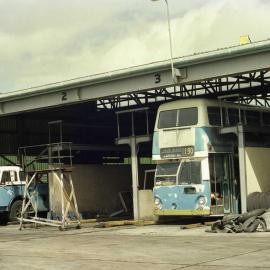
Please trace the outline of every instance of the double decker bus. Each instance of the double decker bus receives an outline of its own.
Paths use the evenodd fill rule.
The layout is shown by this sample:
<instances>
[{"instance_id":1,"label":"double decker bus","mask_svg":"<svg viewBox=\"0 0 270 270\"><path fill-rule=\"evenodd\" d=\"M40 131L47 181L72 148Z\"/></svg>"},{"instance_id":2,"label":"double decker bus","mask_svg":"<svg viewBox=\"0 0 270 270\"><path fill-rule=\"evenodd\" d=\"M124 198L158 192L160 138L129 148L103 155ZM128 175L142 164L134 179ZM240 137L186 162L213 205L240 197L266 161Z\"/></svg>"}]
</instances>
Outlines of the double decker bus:
<instances>
[{"instance_id":1,"label":"double decker bus","mask_svg":"<svg viewBox=\"0 0 270 270\"><path fill-rule=\"evenodd\" d=\"M155 183L153 191L155 206L155 215L159 216L168 215L180 215L185 216L196 215L200 216L219 215L230 213L238 213L241 207L240 202L240 189L237 144L237 136L233 134L220 134L221 127L231 127L239 124L256 127L270 126L270 110L257 107L226 102L218 100L198 99L189 99L170 102L161 105L158 109L153 138L152 159L156 161ZM251 136L248 141L252 144L255 140L258 144L258 139Z\"/></svg>"}]
</instances>

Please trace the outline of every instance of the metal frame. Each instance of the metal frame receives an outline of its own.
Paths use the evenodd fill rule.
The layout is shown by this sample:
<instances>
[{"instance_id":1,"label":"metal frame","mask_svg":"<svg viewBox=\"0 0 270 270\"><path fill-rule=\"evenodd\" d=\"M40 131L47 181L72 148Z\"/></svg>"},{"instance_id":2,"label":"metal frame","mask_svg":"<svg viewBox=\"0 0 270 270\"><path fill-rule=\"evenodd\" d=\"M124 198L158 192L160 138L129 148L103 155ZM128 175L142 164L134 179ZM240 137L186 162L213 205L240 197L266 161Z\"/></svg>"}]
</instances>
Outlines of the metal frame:
<instances>
[{"instance_id":1,"label":"metal frame","mask_svg":"<svg viewBox=\"0 0 270 270\"><path fill-rule=\"evenodd\" d=\"M241 93L242 95L240 98L235 96L230 99L230 101L238 102L244 104L250 104L260 106L270 107L270 70L268 69L257 71L239 75L216 78L208 80L204 80L190 84L178 85L171 87L162 88L148 91L116 96L109 98L97 100L97 108L102 109L116 110L120 108L136 106L156 106L163 102L170 101L182 98L200 97L215 98L228 95Z\"/></svg>"},{"instance_id":2,"label":"metal frame","mask_svg":"<svg viewBox=\"0 0 270 270\"><path fill-rule=\"evenodd\" d=\"M23 222L27 222L44 225L53 226L63 230L71 226L75 226L77 228L81 228L80 219L74 188L71 173L64 170L66 169L51 169L53 170L40 171L42 172L35 171L33 175L30 178L27 174L26 180L22 207L20 221L19 230L22 230ZM53 179L57 179L61 187L61 213L62 217L60 221L46 218L42 218L38 217L38 205L37 196L39 195L34 193L32 196L29 191L31 184L33 183L37 184L37 178L38 173L52 173ZM67 175L70 188L70 193L68 193L63 181L64 175ZM68 215L70 209L75 213L77 219L71 220ZM34 217L26 217L28 209L34 209ZM33 198L35 194L36 199ZM67 203L65 205L65 199Z\"/></svg>"},{"instance_id":3,"label":"metal frame","mask_svg":"<svg viewBox=\"0 0 270 270\"><path fill-rule=\"evenodd\" d=\"M138 199L139 178L138 173L138 146L140 143L149 142L152 140L152 136L149 133L149 129L148 108L140 108L138 109L121 111L116 113L117 117L117 124L118 136L114 142L118 145L124 145L126 144L130 146L131 156L132 181L133 199L133 212L134 220L138 220L140 217ZM132 128L131 133L129 137L121 137L119 119L119 114L131 114L132 118L131 119L131 124ZM145 112L146 130L146 134L142 135L138 135L136 136L135 132L134 113L138 112Z\"/></svg>"},{"instance_id":4,"label":"metal frame","mask_svg":"<svg viewBox=\"0 0 270 270\"><path fill-rule=\"evenodd\" d=\"M149 92L150 96L158 89L163 89L165 96L171 97L171 89L175 88L181 98L206 94L212 95L216 92L220 92L228 91L225 85L232 85L231 90L235 90L233 86L237 87L237 81L248 84L251 81L257 81L258 90L260 93L261 83L261 79L257 76L244 76L240 74L256 73L270 69L270 40L260 42L256 42L242 46L236 46L173 59L174 66L179 72L180 76L178 82L174 82L171 75L171 66L168 60L128 68L74 79L40 86L7 93L0 95L0 115L6 115L43 109L58 106L62 106L91 101L100 100L101 104L104 100L113 99L118 96L127 96L139 102L138 93L145 93ZM236 76L232 83L230 80ZM227 82L226 78L231 78Z\"/></svg>"},{"instance_id":5,"label":"metal frame","mask_svg":"<svg viewBox=\"0 0 270 270\"><path fill-rule=\"evenodd\" d=\"M72 172L72 167L71 142L61 142L59 143L46 144L44 145L28 146L19 148L19 153L21 164L21 166L26 174L26 180L24 192L23 203L21 213L19 230L21 230L23 226L23 222L28 222L38 224L60 227L59 229L63 230L71 226L78 228L81 226L79 213L71 174ZM37 176L43 175L44 174L50 174L51 178L49 185L53 185L56 180L60 186L61 206L61 221L48 218L38 218L38 203L37 199L38 197L37 184L39 180ZM39 170L35 164L40 161L48 163L48 169ZM38 153L38 155L26 163L26 158L29 153ZM26 217L27 211L32 208L35 214L33 217ZM69 209L75 214L75 219L69 219ZM30 188L34 182L35 191L30 192ZM64 155L61 151L67 150L70 154ZM28 168L33 165L34 171ZM63 163L68 158L68 164ZM37 200L32 200L34 195ZM47 195L50 197L51 193ZM49 187L49 193L51 192Z\"/></svg>"}]
</instances>

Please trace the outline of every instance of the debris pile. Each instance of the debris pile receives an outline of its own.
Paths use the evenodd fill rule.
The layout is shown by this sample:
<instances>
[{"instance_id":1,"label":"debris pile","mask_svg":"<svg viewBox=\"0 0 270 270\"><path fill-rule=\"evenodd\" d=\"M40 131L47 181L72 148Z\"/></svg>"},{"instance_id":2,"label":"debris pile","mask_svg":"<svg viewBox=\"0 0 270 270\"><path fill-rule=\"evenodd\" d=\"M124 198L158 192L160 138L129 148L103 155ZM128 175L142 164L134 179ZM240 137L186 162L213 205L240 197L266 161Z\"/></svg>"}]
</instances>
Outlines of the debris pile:
<instances>
[{"instance_id":1,"label":"debris pile","mask_svg":"<svg viewBox=\"0 0 270 270\"><path fill-rule=\"evenodd\" d=\"M219 233L240 233L245 232L249 233L259 231L270 231L270 209L257 209L252 211L241 214L230 214L223 217L223 219L216 222L212 224L211 229L207 229L206 232Z\"/></svg>"}]
</instances>

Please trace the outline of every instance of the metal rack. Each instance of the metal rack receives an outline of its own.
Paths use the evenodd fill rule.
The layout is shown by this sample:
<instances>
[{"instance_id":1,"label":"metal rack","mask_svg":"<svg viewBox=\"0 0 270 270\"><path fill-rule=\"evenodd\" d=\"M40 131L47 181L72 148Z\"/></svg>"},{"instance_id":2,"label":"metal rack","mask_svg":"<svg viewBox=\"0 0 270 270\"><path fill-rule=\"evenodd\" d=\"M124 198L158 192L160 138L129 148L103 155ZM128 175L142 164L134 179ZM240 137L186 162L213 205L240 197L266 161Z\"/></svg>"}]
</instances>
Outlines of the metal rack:
<instances>
[{"instance_id":1,"label":"metal rack","mask_svg":"<svg viewBox=\"0 0 270 270\"><path fill-rule=\"evenodd\" d=\"M72 162L71 147L72 143L68 142L61 142L42 145L28 146L19 148L19 159L26 176L24 195L19 228L21 230L24 222L28 222L45 225L55 226L62 230L72 227L80 228L81 225L72 177ZM40 202L38 187L44 176L47 176L49 184L49 206L50 214L46 218L38 217L38 213ZM56 213L52 211L53 206L52 201L56 199L60 199L60 211ZM55 194L53 193L55 186L60 186L59 193Z\"/></svg>"}]
</instances>

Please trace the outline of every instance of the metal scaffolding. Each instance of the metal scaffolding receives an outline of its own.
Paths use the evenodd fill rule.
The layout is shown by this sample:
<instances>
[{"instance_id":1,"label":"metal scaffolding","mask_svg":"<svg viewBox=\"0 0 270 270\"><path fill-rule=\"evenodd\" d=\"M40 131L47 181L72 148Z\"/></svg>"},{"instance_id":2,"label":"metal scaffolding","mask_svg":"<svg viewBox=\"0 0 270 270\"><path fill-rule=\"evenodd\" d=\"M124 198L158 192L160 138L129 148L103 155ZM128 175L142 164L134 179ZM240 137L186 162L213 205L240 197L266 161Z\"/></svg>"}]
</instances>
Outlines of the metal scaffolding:
<instances>
[{"instance_id":1,"label":"metal scaffolding","mask_svg":"<svg viewBox=\"0 0 270 270\"><path fill-rule=\"evenodd\" d=\"M77 202L72 177L72 166L71 143L61 142L42 145L23 147L19 148L19 154L22 167L26 176L24 192L23 203L21 212L19 229L21 230L24 222L58 227L59 229L63 230L69 227L73 227L80 228L80 216L78 210ZM47 178L49 189L47 196L49 196L49 205L47 205L49 215L45 218L38 216L39 208L41 201L39 191L39 186L42 181L42 176L47 176ZM58 202L58 212L54 212L56 208L53 202ZM55 187L58 186L57 192L55 192Z\"/></svg>"}]
</instances>

